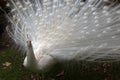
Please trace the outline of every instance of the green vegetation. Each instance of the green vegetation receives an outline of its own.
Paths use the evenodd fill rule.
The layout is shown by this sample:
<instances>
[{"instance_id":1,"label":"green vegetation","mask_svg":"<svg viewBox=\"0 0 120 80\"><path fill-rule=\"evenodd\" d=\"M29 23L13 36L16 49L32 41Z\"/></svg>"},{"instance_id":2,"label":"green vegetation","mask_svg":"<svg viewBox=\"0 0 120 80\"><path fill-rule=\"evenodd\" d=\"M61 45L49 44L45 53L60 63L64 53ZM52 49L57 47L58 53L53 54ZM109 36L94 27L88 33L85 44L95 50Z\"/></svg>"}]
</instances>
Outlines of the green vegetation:
<instances>
[{"instance_id":1,"label":"green vegetation","mask_svg":"<svg viewBox=\"0 0 120 80\"><path fill-rule=\"evenodd\" d=\"M61 64L60 65L58 64L49 72L44 75L44 80L118 80L120 79L120 64L119 62L115 62L107 63L106 61L106 63L88 62L80 61L82 62L75 62L67 63L67 61L64 65L60 66ZM43 79L39 79L41 78L41 74L37 75L37 73L33 73L28 70L22 66L24 57L23 55L13 50L12 50L6 49L8 50L1 51L0 54L0 80L43 80Z\"/></svg>"},{"instance_id":2,"label":"green vegetation","mask_svg":"<svg viewBox=\"0 0 120 80\"><path fill-rule=\"evenodd\" d=\"M31 73L29 71L25 70L25 69L22 65L22 55L15 52L15 51L7 49L6 51L1 51L0 54L0 80L18 80L18 79L22 80L22 77L30 76Z\"/></svg>"}]
</instances>

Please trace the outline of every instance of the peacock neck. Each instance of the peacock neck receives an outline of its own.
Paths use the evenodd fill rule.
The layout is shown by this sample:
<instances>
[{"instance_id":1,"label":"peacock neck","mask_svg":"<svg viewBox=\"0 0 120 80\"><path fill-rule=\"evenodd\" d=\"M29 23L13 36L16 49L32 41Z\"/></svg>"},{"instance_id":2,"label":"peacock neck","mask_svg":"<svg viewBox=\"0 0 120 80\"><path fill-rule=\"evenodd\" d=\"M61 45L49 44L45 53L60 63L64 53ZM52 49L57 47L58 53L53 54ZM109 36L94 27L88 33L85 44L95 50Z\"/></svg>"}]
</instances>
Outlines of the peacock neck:
<instances>
[{"instance_id":1,"label":"peacock neck","mask_svg":"<svg viewBox=\"0 0 120 80\"><path fill-rule=\"evenodd\" d=\"M34 53L32 48L29 48L27 54L27 60L29 63L34 62L36 61Z\"/></svg>"},{"instance_id":2,"label":"peacock neck","mask_svg":"<svg viewBox=\"0 0 120 80\"><path fill-rule=\"evenodd\" d=\"M30 45L28 47L27 56L26 54L27 60L27 67L34 68L37 64L35 56L31 42Z\"/></svg>"}]
</instances>

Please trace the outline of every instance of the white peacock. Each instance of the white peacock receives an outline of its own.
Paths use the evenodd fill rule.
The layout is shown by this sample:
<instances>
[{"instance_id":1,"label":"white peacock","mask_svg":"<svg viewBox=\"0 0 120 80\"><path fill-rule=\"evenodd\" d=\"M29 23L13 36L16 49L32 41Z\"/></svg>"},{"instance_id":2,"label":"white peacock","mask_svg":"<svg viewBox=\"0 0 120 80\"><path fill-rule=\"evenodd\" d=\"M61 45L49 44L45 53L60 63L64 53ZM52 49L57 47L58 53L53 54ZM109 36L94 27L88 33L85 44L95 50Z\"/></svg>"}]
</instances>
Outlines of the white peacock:
<instances>
[{"instance_id":1,"label":"white peacock","mask_svg":"<svg viewBox=\"0 0 120 80\"><path fill-rule=\"evenodd\" d=\"M116 4L118 2L117 1L113 3L106 5L108 4L105 4L110 2L107 0L85 0L87 1L79 0L10 0L7 5L11 7L12 9L10 13L7 16L11 24L11 25L7 27L7 31L10 36L14 41L16 44L20 46L20 48L27 52L26 57L24 61L24 66L34 71L42 71L42 72L46 71L56 63L59 62L74 60L81 61L79 60L94 61L103 61L102 59L112 60L119 61L120 59L120 5Z\"/></svg>"}]
</instances>

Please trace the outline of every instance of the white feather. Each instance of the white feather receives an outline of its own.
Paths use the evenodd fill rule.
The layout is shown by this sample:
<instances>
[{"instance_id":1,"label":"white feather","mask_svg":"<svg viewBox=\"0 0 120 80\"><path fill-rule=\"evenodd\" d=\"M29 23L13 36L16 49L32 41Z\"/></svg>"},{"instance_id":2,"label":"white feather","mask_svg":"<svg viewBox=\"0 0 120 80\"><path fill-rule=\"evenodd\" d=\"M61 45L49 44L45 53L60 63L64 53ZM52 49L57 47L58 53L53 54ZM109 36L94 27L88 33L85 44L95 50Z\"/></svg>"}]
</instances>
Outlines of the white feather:
<instances>
[{"instance_id":1,"label":"white feather","mask_svg":"<svg viewBox=\"0 0 120 80\"><path fill-rule=\"evenodd\" d=\"M19 1L10 0L10 3L9 3L12 8L11 13L8 14L8 17L11 23L11 26L7 28L8 33L15 42L22 48L26 51L27 51L27 47L26 43L27 39L27 35L29 35L32 43L34 53L37 63L39 67L43 65L52 64L51 62L57 62L53 60L61 61L61 62L65 60L79 60L96 61L102 58L105 59L113 59L118 61L120 57L120 5L118 5L114 3L107 5L105 3L110 1L102 0L86 0L88 1L84 2L81 0L23 0ZM26 59L24 63L27 63Z\"/></svg>"}]
</instances>

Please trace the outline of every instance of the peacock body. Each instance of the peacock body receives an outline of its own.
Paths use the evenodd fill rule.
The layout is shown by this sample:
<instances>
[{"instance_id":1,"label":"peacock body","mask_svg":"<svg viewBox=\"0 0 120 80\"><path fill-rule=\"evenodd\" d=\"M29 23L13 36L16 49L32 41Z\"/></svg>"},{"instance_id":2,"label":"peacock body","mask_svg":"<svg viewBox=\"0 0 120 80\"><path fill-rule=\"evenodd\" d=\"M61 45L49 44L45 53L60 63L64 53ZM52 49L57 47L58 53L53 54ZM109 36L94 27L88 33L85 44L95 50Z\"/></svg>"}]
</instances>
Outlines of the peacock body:
<instances>
[{"instance_id":1,"label":"peacock body","mask_svg":"<svg viewBox=\"0 0 120 80\"><path fill-rule=\"evenodd\" d=\"M74 60L81 61L79 60L94 61L101 61L110 60L119 61L120 59L120 6L117 2L112 3L111 4L109 0L85 0L87 1L81 0L20 0L10 0L7 5L11 7L12 9L10 13L7 16L11 24L7 27L7 31L10 36L14 41L16 44L20 46L20 48L27 52L26 57L24 61L24 66L34 71L45 71L50 67L51 67L57 62L67 61Z\"/></svg>"}]
</instances>

